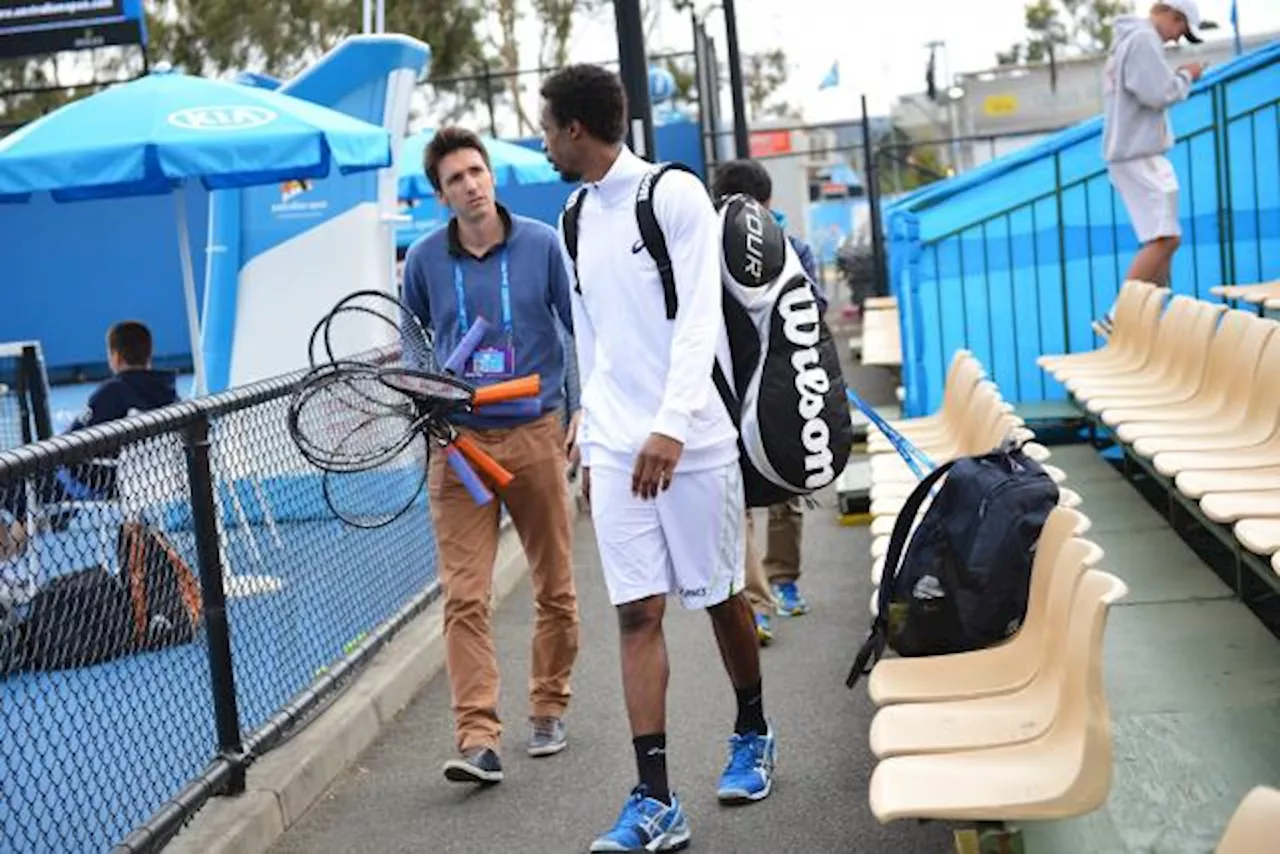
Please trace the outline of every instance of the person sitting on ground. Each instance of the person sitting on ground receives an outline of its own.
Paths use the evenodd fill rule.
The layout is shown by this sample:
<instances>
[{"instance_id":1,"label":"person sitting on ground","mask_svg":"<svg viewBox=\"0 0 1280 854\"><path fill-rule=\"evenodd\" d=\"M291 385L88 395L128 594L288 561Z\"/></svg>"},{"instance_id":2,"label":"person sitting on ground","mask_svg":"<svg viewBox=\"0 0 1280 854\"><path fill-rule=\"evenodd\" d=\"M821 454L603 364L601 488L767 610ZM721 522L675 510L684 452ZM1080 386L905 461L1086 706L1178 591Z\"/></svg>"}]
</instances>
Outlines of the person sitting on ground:
<instances>
[{"instance_id":1,"label":"person sitting on ground","mask_svg":"<svg viewBox=\"0 0 1280 854\"><path fill-rule=\"evenodd\" d=\"M801 572L800 565L803 506L801 498L797 498L769 507L766 550L763 562L756 556L754 546L754 526L751 511L747 513L746 593L754 612L757 636L762 645L767 645L773 638L773 615L798 616L808 613L808 603L800 593L797 584ZM712 196L717 200L734 194L744 194L770 209L785 231L785 216L771 208L772 180L766 169L756 161L743 159L727 163L717 168L712 187ZM795 235L787 234L807 274L813 282L820 310L824 315L827 308L826 296L818 277L814 253L807 243Z\"/></svg>"}]
</instances>

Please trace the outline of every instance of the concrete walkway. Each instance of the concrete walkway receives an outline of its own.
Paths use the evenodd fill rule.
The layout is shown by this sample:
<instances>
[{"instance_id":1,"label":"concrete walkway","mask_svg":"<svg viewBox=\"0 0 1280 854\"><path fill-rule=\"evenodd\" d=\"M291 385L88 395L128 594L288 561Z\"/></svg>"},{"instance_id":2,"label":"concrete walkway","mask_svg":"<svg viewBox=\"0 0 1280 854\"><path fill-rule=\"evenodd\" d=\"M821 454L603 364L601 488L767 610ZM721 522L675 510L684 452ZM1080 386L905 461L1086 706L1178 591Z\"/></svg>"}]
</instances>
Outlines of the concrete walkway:
<instances>
[{"instance_id":1,"label":"concrete walkway","mask_svg":"<svg viewBox=\"0 0 1280 854\"><path fill-rule=\"evenodd\" d=\"M611 825L634 779L634 765L620 687L616 624L605 593L590 524L585 518L577 527L575 552L584 642L575 675L569 749L555 758L531 760L522 751L533 611L528 580L523 581L495 614L495 634L504 676L501 710L509 728L502 745L508 780L489 791L447 784L439 767L453 752L449 683L442 672L357 763L272 849L277 854L312 852L434 852L520 851L526 854L585 851L594 835ZM870 592L866 528L840 527L829 495L806 519L804 590L814 608L810 615L780 622L774 644L763 651L766 711L779 733L779 769L775 794L760 804L731 809L718 806L714 794L733 718L733 696L705 614L670 609L667 624L672 671L669 699L669 752L673 785L684 798L694 833L692 851L711 852L786 851L933 853L950 850L948 829L909 822L882 828L869 812L865 793L873 763L866 742L872 708L863 687L849 692L842 682L868 624L866 605Z\"/></svg>"}]
</instances>

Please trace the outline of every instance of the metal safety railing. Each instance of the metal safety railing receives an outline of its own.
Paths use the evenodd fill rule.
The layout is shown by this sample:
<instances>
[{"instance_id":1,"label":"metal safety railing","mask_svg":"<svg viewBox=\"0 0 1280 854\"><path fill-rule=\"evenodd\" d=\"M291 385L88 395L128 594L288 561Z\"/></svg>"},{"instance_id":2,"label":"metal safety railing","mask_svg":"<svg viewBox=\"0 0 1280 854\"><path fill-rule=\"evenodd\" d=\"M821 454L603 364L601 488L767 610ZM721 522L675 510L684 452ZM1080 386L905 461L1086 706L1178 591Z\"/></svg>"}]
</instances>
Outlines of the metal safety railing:
<instances>
[{"instance_id":1,"label":"metal safety railing","mask_svg":"<svg viewBox=\"0 0 1280 854\"><path fill-rule=\"evenodd\" d=\"M1108 310L1124 278L1128 254L1138 246L1101 159L1101 141L1097 132L1066 140L1061 147L991 178L1018 200L1004 207L958 193L894 212L890 222L891 276L903 315L904 369L908 413L922 413L937 404L950 355L959 347L973 350L1013 402L1057 399L1062 395L1034 364L1039 354L1077 351L1097 346L1091 323ZM1280 183L1275 178L1280 160L1280 99L1274 84L1280 77L1280 53L1218 76L1194 92L1181 116L1184 127L1169 155L1180 178L1183 235L1170 283L1173 291L1207 298L1213 286L1280 277L1280 261L1273 247L1280 234Z\"/></svg>"}]
</instances>

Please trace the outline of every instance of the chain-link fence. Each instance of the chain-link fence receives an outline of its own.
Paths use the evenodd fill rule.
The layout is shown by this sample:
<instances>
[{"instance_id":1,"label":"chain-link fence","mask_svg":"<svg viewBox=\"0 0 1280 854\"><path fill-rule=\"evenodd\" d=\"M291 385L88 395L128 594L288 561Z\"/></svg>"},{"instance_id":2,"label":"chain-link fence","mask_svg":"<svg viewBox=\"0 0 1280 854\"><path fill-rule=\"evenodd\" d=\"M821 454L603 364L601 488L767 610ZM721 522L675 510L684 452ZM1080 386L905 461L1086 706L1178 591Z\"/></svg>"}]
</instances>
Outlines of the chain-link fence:
<instances>
[{"instance_id":1,"label":"chain-link fence","mask_svg":"<svg viewBox=\"0 0 1280 854\"><path fill-rule=\"evenodd\" d=\"M243 790L245 766L305 718L402 624L436 596L435 544L424 493L400 519L378 530L344 527L325 503L320 475L300 457L287 431L286 413L295 375L0 453L0 686L5 700L0 725L0 851L27 852L106 850L154 851L177 832L209 795Z\"/></svg>"}]
</instances>

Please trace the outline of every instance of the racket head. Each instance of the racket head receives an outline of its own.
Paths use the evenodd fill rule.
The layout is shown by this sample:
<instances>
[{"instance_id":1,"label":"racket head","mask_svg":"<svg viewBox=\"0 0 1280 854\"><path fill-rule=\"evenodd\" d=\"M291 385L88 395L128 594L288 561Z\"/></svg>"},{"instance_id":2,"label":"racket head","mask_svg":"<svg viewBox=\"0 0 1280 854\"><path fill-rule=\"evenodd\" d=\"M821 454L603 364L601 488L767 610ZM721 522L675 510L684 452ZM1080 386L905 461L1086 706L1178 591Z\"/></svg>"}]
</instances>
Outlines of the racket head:
<instances>
[{"instance_id":1,"label":"racket head","mask_svg":"<svg viewBox=\"0 0 1280 854\"><path fill-rule=\"evenodd\" d=\"M398 367L381 367L377 373L380 380L391 389L416 401L420 406L434 412L461 410L470 406L476 390L474 386L449 374L422 371Z\"/></svg>"},{"instance_id":2,"label":"racket head","mask_svg":"<svg viewBox=\"0 0 1280 854\"><path fill-rule=\"evenodd\" d=\"M326 471L351 472L376 467L400 452L421 429L421 414L414 400L381 382L376 371L364 364L330 364L310 373L293 394L288 413L288 430L300 453L316 467Z\"/></svg>"},{"instance_id":3,"label":"racket head","mask_svg":"<svg viewBox=\"0 0 1280 854\"><path fill-rule=\"evenodd\" d=\"M313 329L307 346L311 366L344 361L362 361L385 367L402 367L431 372L439 371L431 336L416 314L392 295L377 290L359 290L343 296Z\"/></svg>"},{"instance_id":4,"label":"racket head","mask_svg":"<svg viewBox=\"0 0 1280 854\"><path fill-rule=\"evenodd\" d=\"M356 471L325 471L322 476L321 487L326 504L338 519L351 527L368 530L382 528L397 521L420 501L424 493L428 470L428 436L423 430L413 430L408 435L408 440L398 450L375 465Z\"/></svg>"}]
</instances>

